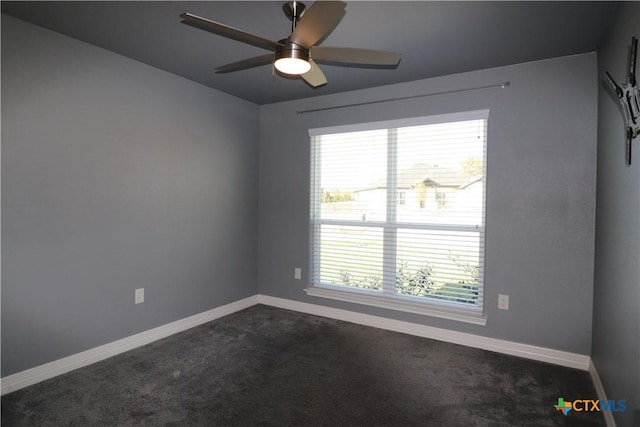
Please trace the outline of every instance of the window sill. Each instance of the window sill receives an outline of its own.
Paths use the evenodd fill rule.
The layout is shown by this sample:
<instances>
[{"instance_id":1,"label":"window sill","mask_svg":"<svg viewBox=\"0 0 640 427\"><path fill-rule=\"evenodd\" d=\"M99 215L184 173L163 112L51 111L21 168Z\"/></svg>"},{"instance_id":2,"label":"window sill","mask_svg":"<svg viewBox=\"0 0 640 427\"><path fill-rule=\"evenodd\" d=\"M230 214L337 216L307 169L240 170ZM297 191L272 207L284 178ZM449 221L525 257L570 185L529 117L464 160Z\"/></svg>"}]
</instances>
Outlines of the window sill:
<instances>
[{"instance_id":1,"label":"window sill","mask_svg":"<svg viewBox=\"0 0 640 427\"><path fill-rule=\"evenodd\" d=\"M485 326L487 319L480 313L477 314L445 307L434 307L433 305L427 306L422 303L408 301L401 298L385 297L367 294L361 292L348 290L339 290L315 286L311 286L304 291L309 295L313 296L360 304L411 313L480 325Z\"/></svg>"}]
</instances>

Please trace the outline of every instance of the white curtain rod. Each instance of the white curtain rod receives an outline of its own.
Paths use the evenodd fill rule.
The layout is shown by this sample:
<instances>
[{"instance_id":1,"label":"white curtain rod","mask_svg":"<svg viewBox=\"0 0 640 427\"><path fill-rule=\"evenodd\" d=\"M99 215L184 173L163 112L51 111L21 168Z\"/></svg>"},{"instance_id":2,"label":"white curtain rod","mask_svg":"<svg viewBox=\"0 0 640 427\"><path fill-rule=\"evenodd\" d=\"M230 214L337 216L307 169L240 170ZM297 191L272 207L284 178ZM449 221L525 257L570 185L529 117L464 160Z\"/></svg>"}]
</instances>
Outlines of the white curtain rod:
<instances>
[{"instance_id":1,"label":"white curtain rod","mask_svg":"<svg viewBox=\"0 0 640 427\"><path fill-rule=\"evenodd\" d=\"M296 114L301 115L308 113L331 110L352 107L368 105L381 103L392 102L431 96L438 95L455 93L492 88L505 88L511 85L511 81L506 81L497 84L452 90L431 93L425 94L402 97L382 99L381 100L369 101L358 103L348 104L337 106L297 111Z\"/></svg>"}]
</instances>

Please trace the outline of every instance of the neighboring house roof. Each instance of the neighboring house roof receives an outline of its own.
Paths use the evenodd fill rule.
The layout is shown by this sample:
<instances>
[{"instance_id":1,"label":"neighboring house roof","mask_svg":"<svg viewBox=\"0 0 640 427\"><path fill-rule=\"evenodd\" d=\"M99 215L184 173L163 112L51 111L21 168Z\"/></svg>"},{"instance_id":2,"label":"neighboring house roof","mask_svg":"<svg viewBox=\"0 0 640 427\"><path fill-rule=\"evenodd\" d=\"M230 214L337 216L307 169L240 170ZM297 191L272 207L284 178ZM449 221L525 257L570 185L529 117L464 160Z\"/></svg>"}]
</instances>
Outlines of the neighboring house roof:
<instances>
[{"instance_id":1,"label":"neighboring house roof","mask_svg":"<svg viewBox=\"0 0 640 427\"><path fill-rule=\"evenodd\" d=\"M428 186L451 187L456 188L469 183L469 177L457 171L435 165L420 164L416 164L407 169L400 171L398 175L398 188L413 188L420 184Z\"/></svg>"},{"instance_id":2,"label":"neighboring house roof","mask_svg":"<svg viewBox=\"0 0 640 427\"><path fill-rule=\"evenodd\" d=\"M457 171L436 165L416 164L409 168L400 171L398 175L398 189L411 189L421 184L430 187L464 188L476 181L484 179L482 177L474 178ZM360 189L354 192L368 191L386 188L386 183L374 183L367 187Z\"/></svg>"},{"instance_id":3,"label":"neighboring house roof","mask_svg":"<svg viewBox=\"0 0 640 427\"><path fill-rule=\"evenodd\" d=\"M482 175L474 179L466 184L459 187L459 189L464 190L470 187L475 184L483 181L484 180L484 176Z\"/></svg>"}]
</instances>

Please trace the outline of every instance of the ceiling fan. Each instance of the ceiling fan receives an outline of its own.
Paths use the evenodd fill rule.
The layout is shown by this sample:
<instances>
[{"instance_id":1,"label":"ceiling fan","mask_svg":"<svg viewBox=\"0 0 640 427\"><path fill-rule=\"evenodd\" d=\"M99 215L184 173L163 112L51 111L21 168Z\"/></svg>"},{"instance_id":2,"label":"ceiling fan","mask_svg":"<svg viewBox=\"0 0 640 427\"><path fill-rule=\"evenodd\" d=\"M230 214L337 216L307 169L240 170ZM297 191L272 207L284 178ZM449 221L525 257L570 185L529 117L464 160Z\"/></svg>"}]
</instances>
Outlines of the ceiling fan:
<instances>
[{"instance_id":1,"label":"ceiling fan","mask_svg":"<svg viewBox=\"0 0 640 427\"><path fill-rule=\"evenodd\" d=\"M290 1L283 4L283 11L291 22L291 33L288 37L277 42L186 12L180 15L183 23L225 37L271 51L272 53L258 56L216 67L216 73L227 73L247 69L272 63L277 70L288 75L300 76L313 87L321 86L327 83L327 78L315 62L341 66L376 68L396 68L400 60L400 54L394 52L366 49L318 46L338 24L345 14L346 3L339 1L316 1L307 9L302 2Z\"/></svg>"}]
</instances>

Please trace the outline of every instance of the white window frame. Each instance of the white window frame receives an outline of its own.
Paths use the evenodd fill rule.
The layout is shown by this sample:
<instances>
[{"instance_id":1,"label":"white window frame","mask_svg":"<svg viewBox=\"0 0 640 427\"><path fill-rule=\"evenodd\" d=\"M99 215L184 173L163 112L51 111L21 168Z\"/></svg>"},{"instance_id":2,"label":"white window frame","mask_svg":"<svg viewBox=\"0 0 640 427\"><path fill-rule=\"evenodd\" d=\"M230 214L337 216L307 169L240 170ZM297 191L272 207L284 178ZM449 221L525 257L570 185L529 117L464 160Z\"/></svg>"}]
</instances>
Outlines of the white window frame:
<instances>
[{"instance_id":1,"label":"white window frame","mask_svg":"<svg viewBox=\"0 0 640 427\"><path fill-rule=\"evenodd\" d=\"M480 263L479 272L480 300L478 305L464 306L445 301L396 294L392 279L395 274L396 265L386 265L383 274L383 287L382 292L320 283L319 258L321 225L342 225L363 226L362 222L346 220L320 219L320 186L314 138L321 135L383 129L387 129L391 132L398 128L461 121L489 118L489 110L476 110L464 112L358 124L310 129L309 133L311 141L311 195L310 214L311 250L309 286L305 291L308 295L419 314L482 325L487 324L483 309L484 273L484 258ZM394 214L396 210L397 198L396 165L395 161L388 160L387 173L389 196L387 200L387 217L385 221L377 222L368 221L367 225L383 227L387 262L395 259L395 254L389 254L388 250L395 251L396 226ZM421 224L402 223L402 228L420 228L432 230L441 229L446 230L484 232L486 209L483 205L483 220L480 228L476 226ZM388 159L395 159L396 144L388 143ZM393 244L388 244L389 239L394 240ZM484 161L486 166L486 144ZM482 201L486 206L486 195ZM391 133L387 138L394 138ZM486 188L486 178L483 182Z\"/></svg>"}]
</instances>

